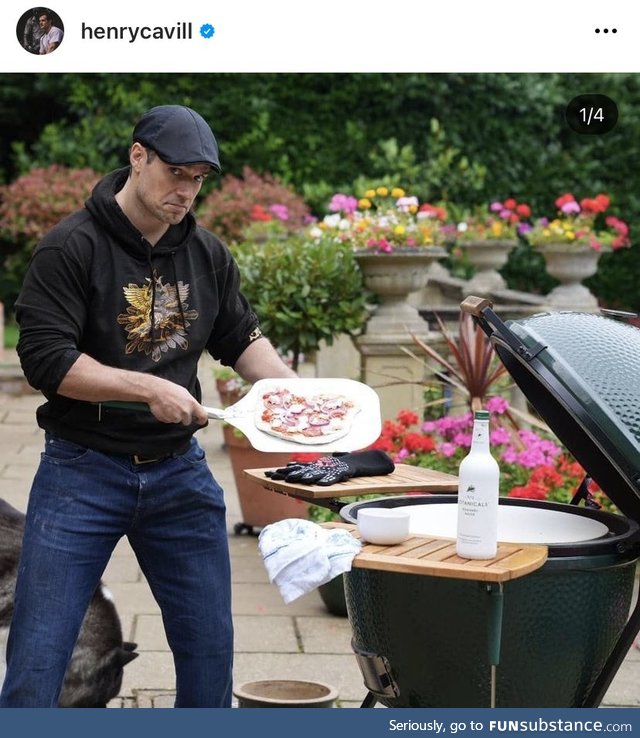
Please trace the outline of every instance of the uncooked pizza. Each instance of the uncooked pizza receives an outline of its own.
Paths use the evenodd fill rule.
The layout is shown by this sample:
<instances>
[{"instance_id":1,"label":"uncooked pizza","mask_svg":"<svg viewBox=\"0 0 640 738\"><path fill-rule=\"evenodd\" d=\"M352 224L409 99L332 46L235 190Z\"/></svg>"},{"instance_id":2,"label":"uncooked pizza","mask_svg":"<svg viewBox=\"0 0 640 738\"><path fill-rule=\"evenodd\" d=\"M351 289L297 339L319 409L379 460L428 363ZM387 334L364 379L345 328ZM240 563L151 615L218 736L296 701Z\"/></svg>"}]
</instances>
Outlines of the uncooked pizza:
<instances>
[{"instance_id":1,"label":"uncooked pizza","mask_svg":"<svg viewBox=\"0 0 640 738\"><path fill-rule=\"evenodd\" d=\"M329 443L345 436L350 430L353 420L359 409L354 402L344 395L326 392L302 394L294 393L283 387L275 387L266 391L260 396L257 406L255 419L257 428L267 433L296 443L312 445Z\"/></svg>"}]
</instances>

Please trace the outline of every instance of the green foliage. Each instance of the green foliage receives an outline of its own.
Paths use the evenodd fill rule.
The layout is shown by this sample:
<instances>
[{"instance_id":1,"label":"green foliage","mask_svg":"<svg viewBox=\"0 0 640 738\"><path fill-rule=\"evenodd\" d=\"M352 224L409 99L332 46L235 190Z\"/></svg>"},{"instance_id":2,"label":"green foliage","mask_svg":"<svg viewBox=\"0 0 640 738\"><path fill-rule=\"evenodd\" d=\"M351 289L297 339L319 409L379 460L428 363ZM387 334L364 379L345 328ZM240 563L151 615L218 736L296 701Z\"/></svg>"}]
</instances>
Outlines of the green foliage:
<instances>
[{"instance_id":1,"label":"green foliage","mask_svg":"<svg viewBox=\"0 0 640 738\"><path fill-rule=\"evenodd\" d=\"M353 182L353 194L360 197L368 189L383 185L389 187L399 186L417 196L423 202L440 202L455 199L472 203L478 192L482 191L487 169L481 164L469 161L462 151L448 142L444 128L436 118L432 118L429 127L429 134L421 154L417 154L412 144L400 145L395 137L378 142L369 155L374 176L360 176Z\"/></svg>"},{"instance_id":2,"label":"green foliage","mask_svg":"<svg viewBox=\"0 0 640 738\"><path fill-rule=\"evenodd\" d=\"M18 328L15 324L11 322L7 322L4 327L4 348L14 349L17 345L19 335Z\"/></svg>"},{"instance_id":3,"label":"green foliage","mask_svg":"<svg viewBox=\"0 0 640 738\"><path fill-rule=\"evenodd\" d=\"M242 276L241 288L259 317L264 332L282 353L292 352L293 368L297 368L300 355L316 351L322 339L330 346L334 337L343 333L355 334L363 327L365 320L364 296L361 275L349 246L332 242L309 242L300 237L292 236L284 240L275 240L264 243L244 242L235 246L234 251Z\"/></svg>"},{"instance_id":4,"label":"green foliage","mask_svg":"<svg viewBox=\"0 0 640 738\"><path fill-rule=\"evenodd\" d=\"M130 74L60 74L5 75L0 92L0 150L4 180L9 181L15 172L56 163L71 167L90 167L100 172L125 164L131 129L141 112L152 105L171 103L192 105L210 121L220 143L224 172L238 176L247 164L257 173L269 172L304 197L318 215L335 191L354 192L356 179L381 185L385 176L425 200L445 199L468 206L511 196L530 203L535 213L553 213L555 197L564 192L605 192L612 197L612 212L630 223L632 242L640 231L640 190L632 185L640 168L640 74L521 74L513 73L383 74ZM602 299L626 308L640 310L640 293L633 282L640 258L636 245L629 252L602 259L598 275L588 283ZM605 93L617 102L620 114L617 126L604 136L583 136L569 130L563 114L568 103L577 93ZM539 263L534 274L527 269L535 264L521 251L513 256L504 273L513 288L529 282L542 291L546 278ZM215 178L209 178L203 196L216 187Z\"/></svg>"},{"instance_id":5,"label":"green foliage","mask_svg":"<svg viewBox=\"0 0 640 738\"><path fill-rule=\"evenodd\" d=\"M527 243L519 241L516 247L511 251L507 262L500 272L503 277L512 289L538 294L547 294L559 282L547 274L545 270L544 257Z\"/></svg>"}]
</instances>

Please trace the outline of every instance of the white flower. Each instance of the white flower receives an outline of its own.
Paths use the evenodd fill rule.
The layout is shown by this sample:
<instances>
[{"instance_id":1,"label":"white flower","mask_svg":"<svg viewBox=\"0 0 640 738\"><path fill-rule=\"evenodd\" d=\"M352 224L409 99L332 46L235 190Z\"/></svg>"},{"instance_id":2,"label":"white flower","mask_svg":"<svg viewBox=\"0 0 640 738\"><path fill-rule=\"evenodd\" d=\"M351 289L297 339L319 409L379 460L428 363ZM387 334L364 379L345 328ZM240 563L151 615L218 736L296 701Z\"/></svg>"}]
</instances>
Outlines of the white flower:
<instances>
[{"instance_id":1,"label":"white flower","mask_svg":"<svg viewBox=\"0 0 640 738\"><path fill-rule=\"evenodd\" d=\"M402 212L409 212L410 207L413 206L418 207L418 198L414 196L406 196L398 199L396 203L396 208Z\"/></svg>"},{"instance_id":2,"label":"white flower","mask_svg":"<svg viewBox=\"0 0 640 738\"><path fill-rule=\"evenodd\" d=\"M468 230L468 225L466 222L462 222L457 225L457 230L460 232L464 232Z\"/></svg>"},{"instance_id":3,"label":"white flower","mask_svg":"<svg viewBox=\"0 0 640 738\"><path fill-rule=\"evenodd\" d=\"M326 215L323 220L326 225L332 228L337 228L342 218L340 213L333 213L335 214Z\"/></svg>"},{"instance_id":4,"label":"white flower","mask_svg":"<svg viewBox=\"0 0 640 738\"><path fill-rule=\"evenodd\" d=\"M323 233L323 231L317 226L312 226L309 232L310 237L314 239L318 239L322 237Z\"/></svg>"}]
</instances>

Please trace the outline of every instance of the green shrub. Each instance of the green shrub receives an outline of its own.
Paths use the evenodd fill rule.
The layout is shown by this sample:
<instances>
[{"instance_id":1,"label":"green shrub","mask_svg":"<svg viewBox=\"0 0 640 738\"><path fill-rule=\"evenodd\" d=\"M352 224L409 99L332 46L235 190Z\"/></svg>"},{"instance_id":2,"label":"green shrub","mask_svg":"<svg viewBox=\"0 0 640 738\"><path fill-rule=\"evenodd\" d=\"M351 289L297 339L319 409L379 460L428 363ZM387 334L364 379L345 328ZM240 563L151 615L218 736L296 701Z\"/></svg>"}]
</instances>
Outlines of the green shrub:
<instances>
[{"instance_id":1,"label":"green shrub","mask_svg":"<svg viewBox=\"0 0 640 738\"><path fill-rule=\"evenodd\" d=\"M308 354L317 350L322 339L330 346L334 337L341 334L355 334L361 330L366 320L364 293L362 278L349 245L331 242L307 242L300 236L292 236L284 240L272 240L265 243L243 242L233 249L242 275L241 288L259 317L264 332L283 354L291 352L293 359L293 369L297 369L301 354Z\"/></svg>"}]
</instances>

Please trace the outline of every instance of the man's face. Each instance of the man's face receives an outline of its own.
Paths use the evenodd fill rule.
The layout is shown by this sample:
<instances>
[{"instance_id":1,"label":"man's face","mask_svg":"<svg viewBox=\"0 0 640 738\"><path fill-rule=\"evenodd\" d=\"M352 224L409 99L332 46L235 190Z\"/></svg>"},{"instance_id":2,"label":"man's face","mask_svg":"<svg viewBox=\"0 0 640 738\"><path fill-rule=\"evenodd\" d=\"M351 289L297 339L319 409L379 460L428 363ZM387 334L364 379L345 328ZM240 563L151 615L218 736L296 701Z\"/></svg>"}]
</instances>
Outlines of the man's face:
<instances>
[{"instance_id":1,"label":"man's face","mask_svg":"<svg viewBox=\"0 0 640 738\"><path fill-rule=\"evenodd\" d=\"M173 225L181 222L191 208L204 180L211 170L210 166L205 164L185 165L174 165L166 163L156 155L149 161L148 151L138 144L134 144L132 150L132 164L134 168L136 185L135 192L138 204L147 214L166 225Z\"/></svg>"},{"instance_id":2,"label":"man's face","mask_svg":"<svg viewBox=\"0 0 640 738\"><path fill-rule=\"evenodd\" d=\"M46 34L50 29L52 25L52 21L45 15L41 15L38 20L40 28L44 30Z\"/></svg>"}]
</instances>

